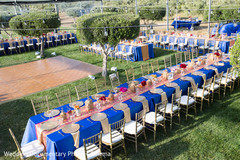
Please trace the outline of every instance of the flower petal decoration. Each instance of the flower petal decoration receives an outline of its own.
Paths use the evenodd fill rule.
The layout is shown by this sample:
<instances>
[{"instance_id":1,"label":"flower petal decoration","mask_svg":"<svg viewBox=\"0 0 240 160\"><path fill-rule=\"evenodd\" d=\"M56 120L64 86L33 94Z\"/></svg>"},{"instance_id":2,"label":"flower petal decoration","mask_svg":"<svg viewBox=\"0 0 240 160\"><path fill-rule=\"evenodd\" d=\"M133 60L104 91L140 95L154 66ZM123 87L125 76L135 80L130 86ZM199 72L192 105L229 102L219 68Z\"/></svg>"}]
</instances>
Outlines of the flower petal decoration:
<instances>
[{"instance_id":1,"label":"flower petal decoration","mask_svg":"<svg viewBox=\"0 0 240 160\"><path fill-rule=\"evenodd\" d=\"M180 64L180 68L186 69L185 68L188 66L185 64Z\"/></svg>"},{"instance_id":2,"label":"flower petal decoration","mask_svg":"<svg viewBox=\"0 0 240 160\"><path fill-rule=\"evenodd\" d=\"M128 91L128 89L124 87L120 87L120 92L124 92L123 93Z\"/></svg>"},{"instance_id":3,"label":"flower petal decoration","mask_svg":"<svg viewBox=\"0 0 240 160\"><path fill-rule=\"evenodd\" d=\"M216 52L213 54L216 56L220 56L220 53Z\"/></svg>"},{"instance_id":4,"label":"flower petal decoration","mask_svg":"<svg viewBox=\"0 0 240 160\"><path fill-rule=\"evenodd\" d=\"M142 81L141 84L142 86L146 86L146 81Z\"/></svg>"}]
</instances>

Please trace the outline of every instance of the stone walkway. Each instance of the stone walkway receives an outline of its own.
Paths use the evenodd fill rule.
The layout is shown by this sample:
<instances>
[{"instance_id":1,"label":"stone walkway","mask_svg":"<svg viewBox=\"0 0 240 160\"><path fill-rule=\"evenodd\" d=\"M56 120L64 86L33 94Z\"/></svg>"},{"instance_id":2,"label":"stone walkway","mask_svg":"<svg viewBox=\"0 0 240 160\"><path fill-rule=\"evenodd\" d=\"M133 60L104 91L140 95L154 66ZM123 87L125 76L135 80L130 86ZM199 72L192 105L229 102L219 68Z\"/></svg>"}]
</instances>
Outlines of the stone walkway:
<instances>
[{"instance_id":1,"label":"stone walkway","mask_svg":"<svg viewBox=\"0 0 240 160\"><path fill-rule=\"evenodd\" d=\"M55 57L28 63L2 68L0 68L0 102L1 102L18 98L37 92L68 83L86 77L90 74L91 75L101 72L101 67L95 66L94 65L64 57L62 56Z\"/></svg>"}]
</instances>

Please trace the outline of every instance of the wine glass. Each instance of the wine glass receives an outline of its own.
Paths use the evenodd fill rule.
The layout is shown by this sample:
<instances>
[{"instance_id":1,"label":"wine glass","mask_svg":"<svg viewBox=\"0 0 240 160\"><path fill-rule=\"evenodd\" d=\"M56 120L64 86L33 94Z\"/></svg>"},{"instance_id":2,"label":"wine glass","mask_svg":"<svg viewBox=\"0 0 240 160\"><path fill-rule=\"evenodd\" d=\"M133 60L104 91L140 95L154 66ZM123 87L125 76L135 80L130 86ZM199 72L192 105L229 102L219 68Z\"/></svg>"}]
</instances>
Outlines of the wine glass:
<instances>
[{"instance_id":1,"label":"wine glass","mask_svg":"<svg viewBox=\"0 0 240 160\"><path fill-rule=\"evenodd\" d=\"M97 102L96 107L99 113L100 107L101 109L101 104L99 102L99 97L97 97Z\"/></svg>"},{"instance_id":2,"label":"wine glass","mask_svg":"<svg viewBox=\"0 0 240 160\"><path fill-rule=\"evenodd\" d=\"M123 98L121 93L118 97L118 99L121 103L122 102L122 98Z\"/></svg>"},{"instance_id":3,"label":"wine glass","mask_svg":"<svg viewBox=\"0 0 240 160\"><path fill-rule=\"evenodd\" d=\"M136 96L139 96L140 93L138 92L140 92L138 87L137 89L136 87Z\"/></svg>"}]
</instances>

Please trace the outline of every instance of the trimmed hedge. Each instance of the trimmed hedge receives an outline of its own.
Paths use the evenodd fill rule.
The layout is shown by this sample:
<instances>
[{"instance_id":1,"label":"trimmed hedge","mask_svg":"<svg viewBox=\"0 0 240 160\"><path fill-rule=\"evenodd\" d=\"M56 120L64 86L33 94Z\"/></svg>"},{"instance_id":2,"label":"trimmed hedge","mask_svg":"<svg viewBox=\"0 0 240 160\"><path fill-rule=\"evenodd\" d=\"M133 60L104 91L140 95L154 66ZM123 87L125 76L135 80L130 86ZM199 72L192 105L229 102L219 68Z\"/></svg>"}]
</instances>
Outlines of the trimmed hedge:
<instances>
[{"instance_id":1,"label":"trimmed hedge","mask_svg":"<svg viewBox=\"0 0 240 160\"><path fill-rule=\"evenodd\" d=\"M139 10L139 14L141 19L152 20L162 20L166 13L166 8L162 7L153 7L149 6L147 7L143 7Z\"/></svg>"},{"instance_id":2,"label":"trimmed hedge","mask_svg":"<svg viewBox=\"0 0 240 160\"><path fill-rule=\"evenodd\" d=\"M33 13L25 14L16 16L10 19L12 20L9 21L9 25L11 29L21 29L19 30L15 30L16 33L23 36L39 36L45 33L53 31L54 28L58 28L61 24L61 22L57 14L56 13L48 12L47 13L43 12L35 12ZM43 28L48 30L33 30L36 29L41 29ZM28 29L34 29L32 30L26 30Z\"/></svg>"},{"instance_id":3,"label":"trimmed hedge","mask_svg":"<svg viewBox=\"0 0 240 160\"><path fill-rule=\"evenodd\" d=\"M132 39L136 38L139 34L140 29L139 24L140 26L140 20L138 16L131 14L108 13L107 13L91 13L93 14L89 14L79 17L77 20L77 35L78 41L82 44L90 44L94 42L99 43L102 45L108 43L115 46L123 39ZM119 27L121 26L139 26L137 27L113 28L106 28L107 33L108 31L108 36L104 36L104 32L105 32L104 28L97 28L91 29L91 27ZM87 29L82 29L82 28L86 28Z\"/></svg>"},{"instance_id":4,"label":"trimmed hedge","mask_svg":"<svg viewBox=\"0 0 240 160\"><path fill-rule=\"evenodd\" d=\"M230 52L231 52L230 56L231 62L231 64L235 70L236 71L239 73L240 73L240 54L239 56L240 50L240 36L238 35L236 42L235 42L233 47L232 48Z\"/></svg>"},{"instance_id":5,"label":"trimmed hedge","mask_svg":"<svg viewBox=\"0 0 240 160\"><path fill-rule=\"evenodd\" d=\"M230 6L223 7L221 6L217 6L219 7L214 7L212 11L211 17L211 21L226 20L240 19L240 14L238 13L238 9L224 9L227 8L236 8L237 6L232 7ZM204 21L208 21L208 10L205 10L204 15ZM240 6L238 6L239 7L240 9Z\"/></svg>"}]
</instances>

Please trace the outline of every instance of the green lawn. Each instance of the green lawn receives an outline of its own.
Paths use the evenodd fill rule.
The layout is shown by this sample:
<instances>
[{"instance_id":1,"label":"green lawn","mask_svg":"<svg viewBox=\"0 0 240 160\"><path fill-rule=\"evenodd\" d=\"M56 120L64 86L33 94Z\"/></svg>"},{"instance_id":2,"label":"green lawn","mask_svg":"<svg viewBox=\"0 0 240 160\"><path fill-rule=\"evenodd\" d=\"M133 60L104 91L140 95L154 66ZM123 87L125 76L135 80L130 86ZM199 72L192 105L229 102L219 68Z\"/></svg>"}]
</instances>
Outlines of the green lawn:
<instances>
[{"instance_id":1,"label":"green lawn","mask_svg":"<svg viewBox=\"0 0 240 160\"><path fill-rule=\"evenodd\" d=\"M238 88L234 93L214 102L210 107L204 106L204 110L201 114L198 108L198 113L194 116L192 111L189 120L186 122L182 113L181 119L182 117L181 125L174 125L171 131L167 128L168 134L165 136L162 129L158 128L156 143L153 142L153 132L147 132L148 143L145 143L143 137L139 137L139 149L138 153L135 153L135 148L133 143L127 141L127 151L129 159L212 159L239 159L240 135L240 123L240 108L239 101L240 95ZM57 100L54 93L70 87L73 100L76 100L76 94L74 90L74 86L87 82L88 78L85 78L65 85L44 91L6 103L0 104L0 123L0 147L0 159L3 158L3 151L15 151L16 147L8 132L7 128L11 127L20 143L29 117L33 115L32 106L30 102L31 98L35 98L39 96L48 95L51 108L58 107ZM81 54L76 43L72 45L63 46L47 49L46 52L46 56L51 57L50 53L54 51L59 55L93 64L98 66L102 66L101 56ZM131 67L136 68L136 73L137 77L140 77L140 65L144 63L148 63L159 59L161 69L163 66L163 57L167 55L172 55L177 52L156 49L155 54L156 58L143 62L131 62L127 63L126 61L121 62L113 60L108 62L108 69L113 66L117 67L120 74L121 83L126 81L125 73L124 70ZM36 60L33 52L29 52L27 53L9 56L4 56L0 57L0 67L10 66L16 64L24 63ZM114 152L114 158L119 159L124 159L124 155L122 149L119 149ZM90 82L89 86L91 94L95 93L94 84ZM9 157L5 159L14 159ZM99 73L96 77L100 77Z\"/></svg>"}]
</instances>

